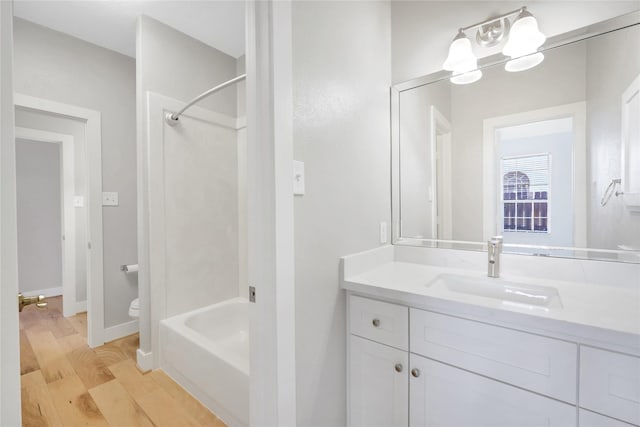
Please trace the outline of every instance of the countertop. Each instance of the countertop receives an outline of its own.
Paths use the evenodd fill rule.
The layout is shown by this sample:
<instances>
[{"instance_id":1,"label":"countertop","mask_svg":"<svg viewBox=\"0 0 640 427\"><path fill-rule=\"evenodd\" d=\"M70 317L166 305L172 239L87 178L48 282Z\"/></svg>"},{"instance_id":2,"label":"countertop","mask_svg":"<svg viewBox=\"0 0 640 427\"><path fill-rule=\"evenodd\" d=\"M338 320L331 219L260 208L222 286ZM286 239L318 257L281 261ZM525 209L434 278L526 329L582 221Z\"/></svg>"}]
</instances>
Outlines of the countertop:
<instances>
[{"instance_id":1,"label":"countertop","mask_svg":"<svg viewBox=\"0 0 640 427\"><path fill-rule=\"evenodd\" d=\"M377 255L377 262L356 260L360 264L355 269L343 264L342 287L349 291L375 298L388 300L410 306L501 325L563 339L640 355L640 289L608 286L559 280L540 279L503 273L501 279L524 284L557 288L562 306L538 307L450 290L445 286L432 284L437 277L445 274L481 278L486 278L486 271L463 269L400 261ZM342 263L349 263L346 257Z\"/></svg>"}]
</instances>

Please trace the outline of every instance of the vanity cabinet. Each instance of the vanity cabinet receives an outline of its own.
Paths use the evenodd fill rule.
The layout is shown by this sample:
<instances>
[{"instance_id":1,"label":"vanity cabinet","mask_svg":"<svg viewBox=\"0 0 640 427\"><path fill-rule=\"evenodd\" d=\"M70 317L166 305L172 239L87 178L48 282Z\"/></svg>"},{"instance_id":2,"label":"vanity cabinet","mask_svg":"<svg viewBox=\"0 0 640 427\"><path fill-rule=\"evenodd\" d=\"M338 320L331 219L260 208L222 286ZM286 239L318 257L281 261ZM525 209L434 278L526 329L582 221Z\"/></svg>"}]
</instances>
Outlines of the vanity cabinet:
<instances>
[{"instance_id":1,"label":"vanity cabinet","mask_svg":"<svg viewBox=\"0 0 640 427\"><path fill-rule=\"evenodd\" d=\"M349 294L348 298L349 340L349 426L433 426L514 427L538 426L625 427L640 424L640 358L595 348L513 329Z\"/></svg>"}]
</instances>

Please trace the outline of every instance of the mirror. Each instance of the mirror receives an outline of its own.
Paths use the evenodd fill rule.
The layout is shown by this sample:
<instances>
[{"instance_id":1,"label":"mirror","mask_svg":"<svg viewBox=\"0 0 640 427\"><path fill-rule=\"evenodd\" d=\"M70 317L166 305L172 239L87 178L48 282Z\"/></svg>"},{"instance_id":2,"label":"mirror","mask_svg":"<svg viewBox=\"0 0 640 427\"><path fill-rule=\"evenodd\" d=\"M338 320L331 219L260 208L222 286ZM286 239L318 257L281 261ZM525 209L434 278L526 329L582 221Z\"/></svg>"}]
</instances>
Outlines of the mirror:
<instances>
[{"instance_id":1,"label":"mirror","mask_svg":"<svg viewBox=\"0 0 640 427\"><path fill-rule=\"evenodd\" d=\"M392 90L393 190L394 243L481 250L490 236L503 235L506 251L527 254L640 262L640 14L635 13L549 41L543 49L544 61L536 67L520 72L506 72L504 56L485 58L481 80L470 84L456 85L449 82L449 74L441 72L397 85Z\"/></svg>"}]
</instances>

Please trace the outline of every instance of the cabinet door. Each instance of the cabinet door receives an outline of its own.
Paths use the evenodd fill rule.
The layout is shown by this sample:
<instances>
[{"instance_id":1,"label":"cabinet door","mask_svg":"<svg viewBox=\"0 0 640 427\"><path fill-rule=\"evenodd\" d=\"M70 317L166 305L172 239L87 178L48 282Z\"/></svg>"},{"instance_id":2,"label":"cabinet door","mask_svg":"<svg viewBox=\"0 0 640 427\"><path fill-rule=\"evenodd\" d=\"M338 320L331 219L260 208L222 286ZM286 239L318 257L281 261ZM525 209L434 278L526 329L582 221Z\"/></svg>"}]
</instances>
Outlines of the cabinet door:
<instances>
[{"instance_id":1,"label":"cabinet door","mask_svg":"<svg viewBox=\"0 0 640 427\"><path fill-rule=\"evenodd\" d=\"M579 426L582 427L633 427L633 425L601 415L583 409L579 409Z\"/></svg>"},{"instance_id":2,"label":"cabinet door","mask_svg":"<svg viewBox=\"0 0 640 427\"><path fill-rule=\"evenodd\" d=\"M415 355L410 354L410 426L475 427L532 427L536 426L559 427L576 426L576 407L572 406L456 368Z\"/></svg>"},{"instance_id":3,"label":"cabinet door","mask_svg":"<svg viewBox=\"0 0 640 427\"><path fill-rule=\"evenodd\" d=\"M372 426L389 427L406 427L408 423L408 353L391 347L351 335L350 340L350 356L349 379L350 398L349 411L349 425L356 427Z\"/></svg>"}]
</instances>

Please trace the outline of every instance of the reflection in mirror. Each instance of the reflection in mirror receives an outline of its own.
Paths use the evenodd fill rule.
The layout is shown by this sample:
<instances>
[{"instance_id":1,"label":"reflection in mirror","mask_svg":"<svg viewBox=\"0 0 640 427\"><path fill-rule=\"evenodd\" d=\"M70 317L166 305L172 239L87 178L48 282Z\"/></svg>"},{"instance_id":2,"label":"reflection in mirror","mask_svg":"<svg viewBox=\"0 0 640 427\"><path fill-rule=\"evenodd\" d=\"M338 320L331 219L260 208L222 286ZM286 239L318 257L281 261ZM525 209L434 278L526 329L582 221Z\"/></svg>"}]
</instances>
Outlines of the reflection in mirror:
<instances>
[{"instance_id":1,"label":"reflection in mirror","mask_svg":"<svg viewBox=\"0 0 640 427\"><path fill-rule=\"evenodd\" d=\"M394 243L409 244L443 241L465 242L477 248L493 235L503 235L507 250L522 253L575 257L594 257L640 263L640 204L638 200L640 173L640 29L637 18L634 25L555 47L544 52L544 61L534 68L521 72L506 72L503 61L483 68L483 77L473 84L455 85L438 73L430 83L428 77L398 85L393 105L394 141ZM597 249L598 254L574 248Z\"/></svg>"}]
</instances>

